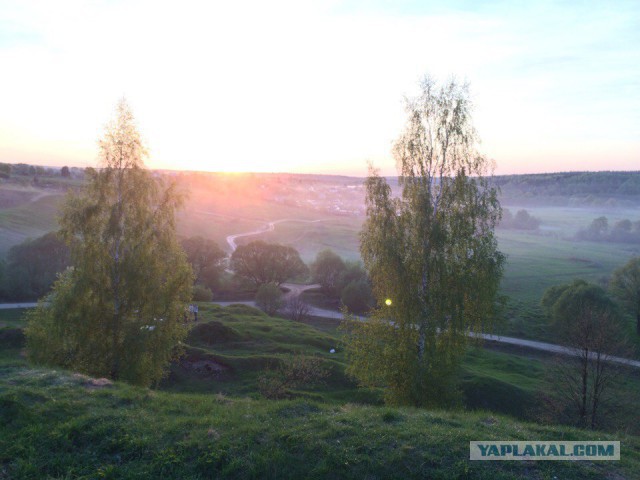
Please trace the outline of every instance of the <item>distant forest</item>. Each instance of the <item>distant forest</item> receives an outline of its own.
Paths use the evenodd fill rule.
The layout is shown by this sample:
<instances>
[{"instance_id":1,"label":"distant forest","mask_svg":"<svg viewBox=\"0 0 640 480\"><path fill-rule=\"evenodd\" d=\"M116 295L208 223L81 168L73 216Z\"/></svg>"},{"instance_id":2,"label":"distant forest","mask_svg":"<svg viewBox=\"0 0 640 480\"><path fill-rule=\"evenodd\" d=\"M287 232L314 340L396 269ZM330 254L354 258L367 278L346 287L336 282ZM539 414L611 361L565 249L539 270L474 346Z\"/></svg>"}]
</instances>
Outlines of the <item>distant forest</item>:
<instances>
[{"instance_id":1,"label":"distant forest","mask_svg":"<svg viewBox=\"0 0 640 480\"><path fill-rule=\"evenodd\" d=\"M640 204L640 170L631 172L580 172L537 174L507 175L493 177L493 183L501 189L501 198L504 203L508 203L539 205L543 204L554 205L585 206L627 206Z\"/></svg>"}]
</instances>

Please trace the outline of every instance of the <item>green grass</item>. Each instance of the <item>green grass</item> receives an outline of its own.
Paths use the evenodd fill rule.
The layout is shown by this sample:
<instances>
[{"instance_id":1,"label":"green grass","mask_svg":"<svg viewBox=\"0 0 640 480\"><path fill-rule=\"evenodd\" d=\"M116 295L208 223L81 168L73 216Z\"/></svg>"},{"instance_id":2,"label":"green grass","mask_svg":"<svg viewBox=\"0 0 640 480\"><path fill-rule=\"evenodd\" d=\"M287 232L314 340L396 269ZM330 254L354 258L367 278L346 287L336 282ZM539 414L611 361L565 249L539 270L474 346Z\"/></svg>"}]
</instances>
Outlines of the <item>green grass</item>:
<instances>
[{"instance_id":1,"label":"green grass","mask_svg":"<svg viewBox=\"0 0 640 480\"><path fill-rule=\"evenodd\" d=\"M34 238L42 235L57 228L56 216L58 213L63 197L62 192L48 192L52 194L32 202L28 201L19 205L8 208L0 208L0 257L5 256L11 246L18 244L28 238Z\"/></svg>"},{"instance_id":2,"label":"green grass","mask_svg":"<svg viewBox=\"0 0 640 480\"><path fill-rule=\"evenodd\" d=\"M6 327L11 328L23 328L25 325L24 316L25 312L29 310L25 308L19 308L17 309L0 309L0 328Z\"/></svg>"},{"instance_id":3,"label":"green grass","mask_svg":"<svg viewBox=\"0 0 640 480\"><path fill-rule=\"evenodd\" d=\"M304 324L267 316L256 309L240 305L225 308L201 303L199 320L186 342L186 358L208 360L226 368L214 374L201 374L174 364L170 376L157 391L120 384L97 388L85 377L68 372L28 366L19 347L0 343L0 478L439 478L496 479L525 478L597 479L609 474L631 479L640 471L640 438L624 433L589 432L562 426L539 426L527 420L542 381L545 358L472 348L466 356L459 375L463 407L450 412L379 406L379 393L360 389L344 374L345 363L336 322L314 318ZM469 440L590 440L621 440L622 458L621 462L470 462L467 457ZM295 390L293 400L265 400L256 389L257 377L292 352L319 355L331 372L324 385ZM630 376L626 388L638 398L640 379ZM3 311L3 318L20 324L19 312ZM339 352L330 355L329 349L337 346Z\"/></svg>"},{"instance_id":4,"label":"green grass","mask_svg":"<svg viewBox=\"0 0 640 480\"><path fill-rule=\"evenodd\" d=\"M450 412L366 406L351 403L329 404L306 399L271 401L217 395L155 391L118 384L100 389L89 388L84 379L64 372L14 365L3 366L0 378L0 470L9 478L423 478L480 478L493 479L532 478L599 479L608 474L631 479L640 469L640 443L637 437L586 432L570 428L544 427L485 412ZM621 440L621 462L469 462L468 442L472 440Z\"/></svg>"}]
</instances>

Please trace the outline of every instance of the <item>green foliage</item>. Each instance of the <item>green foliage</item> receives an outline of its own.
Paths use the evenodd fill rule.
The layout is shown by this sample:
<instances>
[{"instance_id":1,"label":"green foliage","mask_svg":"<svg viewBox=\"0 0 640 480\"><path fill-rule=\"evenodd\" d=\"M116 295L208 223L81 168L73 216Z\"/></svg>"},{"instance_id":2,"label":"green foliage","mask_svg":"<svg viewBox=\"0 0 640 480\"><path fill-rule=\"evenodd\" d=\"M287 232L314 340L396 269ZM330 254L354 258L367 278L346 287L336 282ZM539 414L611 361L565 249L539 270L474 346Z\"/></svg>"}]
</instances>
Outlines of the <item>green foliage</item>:
<instances>
[{"instance_id":1,"label":"green foliage","mask_svg":"<svg viewBox=\"0 0 640 480\"><path fill-rule=\"evenodd\" d=\"M108 126L100 143L102 169L88 171L88 185L82 192L69 194L61 219L61 231L70 245L73 267L67 270L55 284L52 291L29 316L26 334L30 358L36 362L73 368L94 375L108 377L146 386L161 379L178 343L186 333L183 323L185 304L191 297L192 273L176 238L174 214L181 200L172 187L166 188L145 170L142 160L146 153L128 107L124 101L118 105L117 118Z\"/></svg>"},{"instance_id":2,"label":"green foliage","mask_svg":"<svg viewBox=\"0 0 640 480\"><path fill-rule=\"evenodd\" d=\"M558 343L568 346L574 354L569 358L559 358L550 368L551 381L545 401L548 412L554 420L561 419L593 428L601 423L608 395L620 372L619 368L610 364L607 357L611 355L625 357L629 355L629 350L623 335L622 322L616 306L602 287L578 280L570 284L558 288L546 295L545 301L550 310Z\"/></svg>"},{"instance_id":3,"label":"green foliage","mask_svg":"<svg viewBox=\"0 0 640 480\"><path fill-rule=\"evenodd\" d=\"M527 210L522 209L517 212L515 216L507 209L503 209L503 215L499 225L500 228L519 230L538 230L541 220L529 214Z\"/></svg>"},{"instance_id":4,"label":"green foliage","mask_svg":"<svg viewBox=\"0 0 640 480\"><path fill-rule=\"evenodd\" d=\"M60 171L60 175L64 178L70 178L70 171L68 166L63 166Z\"/></svg>"},{"instance_id":5,"label":"green foliage","mask_svg":"<svg viewBox=\"0 0 640 480\"><path fill-rule=\"evenodd\" d=\"M618 298L626 310L636 318L636 330L638 335L640 335L640 257L635 257L630 260L623 266L614 271L610 284L610 288L613 295Z\"/></svg>"},{"instance_id":6,"label":"green foliage","mask_svg":"<svg viewBox=\"0 0 640 480\"><path fill-rule=\"evenodd\" d=\"M372 294L370 281L366 272L360 262L346 262L329 248L319 252L311 268L313 280L321 284L323 293L332 298L336 298L353 313L365 313L376 304Z\"/></svg>"},{"instance_id":7,"label":"green foliage","mask_svg":"<svg viewBox=\"0 0 640 480\"><path fill-rule=\"evenodd\" d=\"M344 306L346 306L349 312L358 313L362 314L368 312L373 307L375 302L372 296L370 284L364 280L352 280L342 289L341 296L341 301Z\"/></svg>"},{"instance_id":8,"label":"green foliage","mask_svg":"<svg viewBox=\"0 0 640 480\"><path fill-rule=\"evenodd\" d=\"M501 190L503 203L513 200L539 204L568 204L567 198L575 201L579 205L591 205L591 199L602 204L612 198L622 198L640 195L640 172L611 172L574 172L495 176L491 182Z\"/></svg>"},{"instance_id":9,"label":"green foliage","mask_svg":"<svg viewBox=\"0 0 640 480\"><path fill-rule=\"evenodd\" d=\"M471 123L467 88L453 81L440 87L427 77L422 84L422 95L407 104L408 120L404 131L393 148L400 175L402 198L393 198L387 181L372 171L366 181L367 218L361 234L361 254L372 281L374 294L379 306L389 298L393 304L375 313L373 322L354 327L348 344L350 363L349 372L364 385L385 385L386 400L396 404L430 405L446 402L451 396L454 373L464 350L468 331L485 329L492 321L495 300L505 258L498 251L493 231L501 212L496 192L483 176L489 163L475 151L476 135Z\"/></svg>"},{"instance_id":10,"label":"green foliage","mask_svg":"<svg viewBox=\"0 0 640 480\"><path fill-rule=\"evenodd\" d=\"M571 334L578 326L585 328L592 322L598 322L601 315L613 316L618 317L617 307L603 288L597 285L588 283L583 280L576 280L571 283L557 287L545 293L543 300L543 305L549 305L549 310L557 332L564 338Z\"/></svg>"},{"instance_id":11,"label":"green foliage","mask_svg":"<svg viewBox=\"0 0 640 480\"><path fill-rule=\"evenodd\" d=\"M572 283L552 286L548 288L544 293L541 300L541 305L548 317L553 319L556 314L554 308L562 295L572 288L577 288L590 285L586 281L579 279L575 279Z\"/></svg>"},{"instance_id":12,"label":"green foliage","mask_svg":"<svg viewBox=\"0 0 640 480\"><path fill-rule=\"evenodd\" d=\"M579 230L576 234L575 239L584 240L598 242L627 243L640 243L640 221L632 223L629 219L623 219L616 222L612 228L609 227L609 223L607 217L602 216L593 220L588 228Z\"/></svg>"},{"instance_id":13,"label":"green foliage","mask_svg":"<svg viewBox=\"0 0 640 480\"><path fill-rule=\"evenodd\" d=\"M231 257L231 269L238 275L250 281L258 286L268 283L274 283L280 285L290 278L308 273L308 269L301 259L297 251L292 247L258 241L254 241L244 245L240 245L233 253Z\"/></svg>"},{"instance_id":14,"label":"green foliage","mask_svg":"<svg viewBox=\"0 0 640 480\"><path fill-rule=\"evenodd\" d=\"M283 294L279 287L276 283L267 283L260 286L257 291L255 297L256 305L268 315L274 315L283 307Z\"/></svg>"},{"instance_id":15,"label":"green foliage","mask_svg":"<svg viewBox=\"0 0 640 480\"><path fill-rule=\"evenodd\" d=\"M213 320L211 321L197 324L190 330L186 342L192 345L206 344L204 345L229 344L243 338L237 330L224 324L219 321Z\"/></svg>"},{"instance_id":16,"label":"green foliage","mask_svg":"<svg viewBox=\"0 0 640 480\"><path fill-rule=\"evenodd\" d=\"M339 293L341 277L345 270L346 266L342 258L330 249L326 249L319 252L311 266L311 272L313 280L321 285L324 293L331 296L335 296Z\"/></svg>"},{"instance_id":17,"label":"green foliage","mask_svg":"<svg viewBox=\"0 0 640 480\"><path fill-rule=\"evenodd\" d=\"M258 387L261 394L267 398L274 399L290 398L292 394L291 390L303 387L308 387L319 383L328 376L328 371L324 368L322 359L314 356L309 356L298 353L289 356L281 362L278 368L269 371L258 378Z\"/></svg>"},{"instance_id":18,"label":"green foliage","mask_svg":"<svg viewBox=\"0 0 640 480\"><path fill-rule=\"evenodd\" d=\"M211 290L217 290L220 284L220 279L225 267L226 253L212 240L197 236L183 239L181 243L186 253L194 274L194 283L202 285Z\"/></svg>"},{"instance_id":19,"label":"green foliage","mask_svg":"<svg viewBox=\"0 0 640 480\"><path fill-rule=\"evenodd\" d=\"M55 280L57 275L68 267L70 262L70 254L69 249L62 239L53 231L33 240L28 240L11 248L8 253L4 285L5 297L9 300L19 301L36 299L46 294Z\"/></svg>"},{"instance_id":20,"label":"green foliage","mask_svg":"<svg viewBox=\"0 0 640 480\"><path fill-rule=\"evenodd\" d=\"M207 287L202 285L194 285L192 291L192 300L196 302L209 302L213 299L213 294L211 290Z\"/></svg>"}]
</instances>

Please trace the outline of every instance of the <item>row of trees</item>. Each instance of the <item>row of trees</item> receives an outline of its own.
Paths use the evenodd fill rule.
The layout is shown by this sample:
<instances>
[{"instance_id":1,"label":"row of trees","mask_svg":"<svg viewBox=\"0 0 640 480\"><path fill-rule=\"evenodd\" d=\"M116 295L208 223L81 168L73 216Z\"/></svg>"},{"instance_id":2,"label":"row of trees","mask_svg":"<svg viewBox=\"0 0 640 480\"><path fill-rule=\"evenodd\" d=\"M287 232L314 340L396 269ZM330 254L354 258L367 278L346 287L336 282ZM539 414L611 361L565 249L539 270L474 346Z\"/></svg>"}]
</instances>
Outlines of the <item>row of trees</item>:
<instances>
[{"instance_id":1,"label":"row of trees","mask_svg":"<svg viewBox=\"0 0 640 480\"><path fill-rule=\"evenodd\" d=\"M35 239L28 239L20 244L13 246L9 251L5 262L0 262L0 299L7 301L33 301L47 294L59 274L71 265L70 248L57 232L50 232ZM186 254L194 274L194 284L207 290L210 298L212 292L219 288L226 263L226 254L214 241L197 236L183 239L179 242Z\"/></svg>"},{"instance_id":2,"label":"row of trees","mask_svg":"<svg viewBox=\"0 0 640 480\"><path fill-rule=\"evenodd\" d=\"M499 224L499 228L519 230L538 230L541 222L539 218L530 215L528 211L524 209L519 210L515 215L508 209L503 209L502 214L502 218Z\"/></svg>"},{"instance_id":3,"label":"row of trees","mask_svg":"<svg viewBox=\"0 0 640 480\"><path fill-rule=\"evenodd\" d=\"M607 217L602 216L593 220L587 228L579 230L576 235L576 239L583 240L601 242L630 243L640 243L640 221L633 222L628 219L619 220L610 228Z\"/></svg>"},{"instance_id":4,"label":"row of trees","mask_svg":"<svg viewBox=\"0 0 640 480\"><path fill-rule=\"evenodd\" d=\"M49 177L60 176L64 178L71 178L71 169L67 166L63 166L62 168L38 166L19 163L19 164L0 163L0 178L7 179L13 176L51 176ZM82 169L74 168L77 176L82 176Z\"/></svg>"},{"instance_id":5,"label":"row of trees","mask_svg":"<svg viewBox=\"0 0 640 480\"><path fill-rule=\"evenodd\" d=\"M621 172L609 171L607 172L575 172L513 175L497 176L493 177L492 182L501 189L503 196L514 199L530 199L534 197L547 197L580 195L584 196L593 195L605 196L634 195L640 194L640 172Z\"/></svg>"}]
</instances>

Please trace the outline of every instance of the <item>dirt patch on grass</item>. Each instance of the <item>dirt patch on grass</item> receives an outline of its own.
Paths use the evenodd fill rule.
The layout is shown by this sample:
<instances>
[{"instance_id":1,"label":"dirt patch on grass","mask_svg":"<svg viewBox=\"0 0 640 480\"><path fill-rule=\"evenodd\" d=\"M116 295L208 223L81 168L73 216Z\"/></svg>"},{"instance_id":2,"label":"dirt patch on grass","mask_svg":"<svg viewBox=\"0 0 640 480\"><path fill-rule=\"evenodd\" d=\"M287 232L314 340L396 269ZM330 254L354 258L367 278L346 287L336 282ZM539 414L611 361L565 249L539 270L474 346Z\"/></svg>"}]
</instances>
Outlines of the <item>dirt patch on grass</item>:
<instances>
[{"instance_id":1,"label":"dirt patch on grass","mask_svg":"<svg viewBox=\"0 0 640 480\"><path fill-rule=\"evenodd\" d=\"M231 368L223 363L212 357L187 356L181 359L180 366L186 370L195 373L199 376L206 377L219 378L230 372Z\"/></svg>"}]
</instances>

